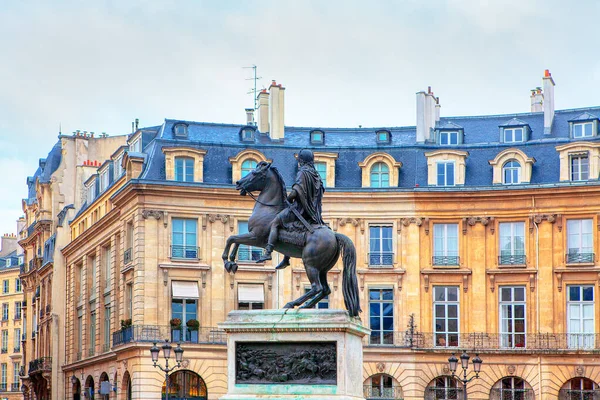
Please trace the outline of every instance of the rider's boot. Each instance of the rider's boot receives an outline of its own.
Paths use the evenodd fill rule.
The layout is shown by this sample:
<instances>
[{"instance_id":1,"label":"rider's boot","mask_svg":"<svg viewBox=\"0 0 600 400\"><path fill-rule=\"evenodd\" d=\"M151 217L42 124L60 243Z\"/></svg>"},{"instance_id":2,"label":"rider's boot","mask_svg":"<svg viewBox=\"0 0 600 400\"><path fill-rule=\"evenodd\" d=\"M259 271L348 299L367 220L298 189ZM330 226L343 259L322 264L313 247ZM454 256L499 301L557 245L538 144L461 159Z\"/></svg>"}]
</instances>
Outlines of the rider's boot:
<instances>
[{"instance_id":1,"label":"rider's boot","mask_svg":"<svg viewBox=\"0 0 600 400\"><path fill-rule=\"evenodd\" d=\"M262 256L262 257L257 260L256 263L259 263L267 261L272 259L272 254L271 256L274 246L271 244L267 244L266 248L265 246L266 251Z\"/></svg>"}]
</instances>

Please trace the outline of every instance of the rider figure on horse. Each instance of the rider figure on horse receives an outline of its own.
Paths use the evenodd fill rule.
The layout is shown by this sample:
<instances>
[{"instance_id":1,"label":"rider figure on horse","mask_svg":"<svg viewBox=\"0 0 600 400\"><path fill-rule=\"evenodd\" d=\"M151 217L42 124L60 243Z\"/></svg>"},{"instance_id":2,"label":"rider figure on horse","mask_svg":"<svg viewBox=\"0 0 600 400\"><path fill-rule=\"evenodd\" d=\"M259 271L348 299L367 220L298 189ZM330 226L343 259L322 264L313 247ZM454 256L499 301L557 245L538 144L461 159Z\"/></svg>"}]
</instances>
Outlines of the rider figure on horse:
<instances>
[{"instance_id":1,"label":"rider figure on horse","mask_svg":"<svg viewBox=\"0 0 600 400\"><path fill-rule=\"evenodd\" d=\"M324 225L321 214L322 212L321 206L324 190L324 186L320 176L316 170L314 164L314 157L312 151L308 149L302 149L298 155L299 169L291 193L287 196L288 206L279 213L271 224L269 236L265 254L256 262L262 262L273 259L271 255L278 238L278 232L281 227L287 227L292 223L299 220L304 224L306 229L312 231L311 225Z\"/></svg>"}]
</instances>

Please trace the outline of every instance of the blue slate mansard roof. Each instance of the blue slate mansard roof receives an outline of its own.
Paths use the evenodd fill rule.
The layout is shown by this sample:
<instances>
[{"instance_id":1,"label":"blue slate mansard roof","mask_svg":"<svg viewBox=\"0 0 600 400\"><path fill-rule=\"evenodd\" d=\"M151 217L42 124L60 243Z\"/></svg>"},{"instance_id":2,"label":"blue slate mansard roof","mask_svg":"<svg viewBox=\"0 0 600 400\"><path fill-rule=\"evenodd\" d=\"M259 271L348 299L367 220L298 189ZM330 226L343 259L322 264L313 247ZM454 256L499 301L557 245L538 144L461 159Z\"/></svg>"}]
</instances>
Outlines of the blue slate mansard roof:
<instances>
[{"instance_id":1,"label":"blue slate mansard roof","mask_svg":"<svg viewBox=\"0 0 600 400\"><path fill-rule=\"evenodd\" d=\"M530 184L559 184L559 158L555 146L576 140L570 138L569 123L593 115L600 115L600 106L578 109L556 111L551 133L545 136L543 126L544 113L529 113L477 116L442 117L436 125L437 129L464 129L464 143L452 146L441 146L432 142L416 143L416 126L392 127L351 128L286 127L284 141L272 141L267 134L256 132L255 142L241 142L239 132L245 125L183 121L167 119L157 131L155 126L148 130L156 133L153 139L147 138L143 148L147 157L139 180L157 182L165 180L165 161L162 149L170 147L189 147L207 150L204 161L204 183L197 185L231 185L231 165L228 159L249 148L259 150L278 167L289 185L297 172L293 157L299 150L306 147L317 151L338 153L335 170L335 189L360 189L362 173L358 163L374 152L382 151L389 154L402 163L399 173L398 189L422 190L427 187L427 152L448 148L467 151L465 187L492 187L492 168L487 161L494 159L499 152L508 148L519 148L529 157L535 158ZM530 140L520 143L504 143L500 141L500 127L514 126L527 125L531 128ZM316 145L310 143L310 132L316 128L325 132L325 143ZM188 127L188 138L174 137L173 125L184 122ZM377 143L375 132L381 129L391 131L391 143ZM447 187L429 187L428 190L453 190ZM599 141L600 136L595 136L585 141Z\"/></svg>"},{"instance_id":2,"label":"blue slate mansard roof","mask_svg":"<svg viewBox=\"0 0 600 400\"><path fill-rule=\"evenodd\" d=\"M27 178L28 196L25 200L29 206L30 205L36 202L36 183L38 179L42 183L46 183L50 182L51 175L54 173L60 164L62 156L60 139L50 151L45 159L40 159L38 168L33 176Z\"/></svg>"}]
</instances>

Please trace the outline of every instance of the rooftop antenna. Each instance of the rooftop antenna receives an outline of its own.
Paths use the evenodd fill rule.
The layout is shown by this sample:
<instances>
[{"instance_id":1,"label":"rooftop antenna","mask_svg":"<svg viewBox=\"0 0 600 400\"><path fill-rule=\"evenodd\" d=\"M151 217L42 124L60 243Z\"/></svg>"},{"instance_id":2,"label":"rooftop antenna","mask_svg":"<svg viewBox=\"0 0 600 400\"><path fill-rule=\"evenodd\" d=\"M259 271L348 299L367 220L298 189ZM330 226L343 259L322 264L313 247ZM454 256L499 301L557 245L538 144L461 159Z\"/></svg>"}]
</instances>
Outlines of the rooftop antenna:
<instances>
[{"instance_id":1,"label":"rooftop antenna","mask_svg":"<svg viewBox=\"0 0 600 400\"><path fill-rule=\"evenodd\" d=\"M253 80L254 82L254 87L250 89L250 91L246 93L249 94L253 94L254 108L256 111L257 107L257 81L263 77L257 77L257 66L253 64L252 66L246 67L242 67L245 69L252 69L253 71L253 77L244 79L247 80Z\"/></svg>"}]
</instances>

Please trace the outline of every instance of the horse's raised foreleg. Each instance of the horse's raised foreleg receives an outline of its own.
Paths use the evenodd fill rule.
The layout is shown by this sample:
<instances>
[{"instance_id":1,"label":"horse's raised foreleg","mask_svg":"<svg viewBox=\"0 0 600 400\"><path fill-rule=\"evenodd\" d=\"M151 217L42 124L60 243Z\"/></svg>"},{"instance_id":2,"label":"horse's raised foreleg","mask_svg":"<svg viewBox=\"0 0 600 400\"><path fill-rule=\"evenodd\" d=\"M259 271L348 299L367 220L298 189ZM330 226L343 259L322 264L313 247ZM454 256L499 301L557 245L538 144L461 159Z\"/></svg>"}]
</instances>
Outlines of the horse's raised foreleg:
<instances>
[{"instance_id":1,"label":"horse's raised foreleg","mask_svg":"<svg viewBox=\"0 0 600 400\"><path fill-rule=\"evenodd\" d=\"M239 243L235 243L231 252L229 256L229 261L235 261L240 244Z\"/></svg>"},{"instance_id":2,"label":"horse's raised foreleg","mask_svg":"<svg viewBox=\"0 0 600 400\"><path fill-rule=\"evenodd\" d=\"M311 288L308 292L297 299L286 304L283 308L293 308L301 305L305 302L318 294L322 291L322 287L319 278L319 270L313 266L305 265L305 269L309 280L311 284Z\"/></svg>"},{"instance_id":3,"label":"horse's raised foreleg","mask_svg":"<svg viewBox=\"0 0 600 400\"><path fill-rule=\"evenodd\" d=\"M252 232L248 232L243 234L233 235L227 238L225 247L223 252L222 257L226 271L236 273L238 266L235 260L235 255L237 254L237 250L240 244L254 246L258 245L256 238ZM233 258L232 261L228 260L230 249L233 244L236 244L231 254Z\"/></svg>"}]
</instances>

